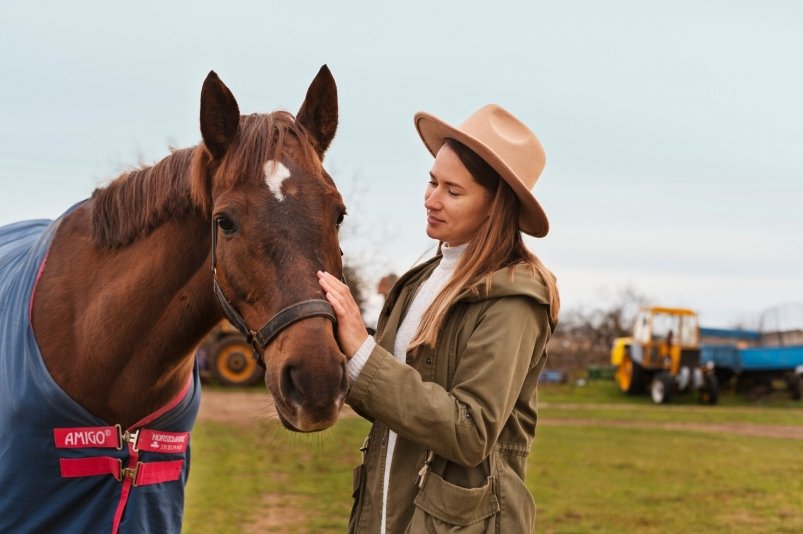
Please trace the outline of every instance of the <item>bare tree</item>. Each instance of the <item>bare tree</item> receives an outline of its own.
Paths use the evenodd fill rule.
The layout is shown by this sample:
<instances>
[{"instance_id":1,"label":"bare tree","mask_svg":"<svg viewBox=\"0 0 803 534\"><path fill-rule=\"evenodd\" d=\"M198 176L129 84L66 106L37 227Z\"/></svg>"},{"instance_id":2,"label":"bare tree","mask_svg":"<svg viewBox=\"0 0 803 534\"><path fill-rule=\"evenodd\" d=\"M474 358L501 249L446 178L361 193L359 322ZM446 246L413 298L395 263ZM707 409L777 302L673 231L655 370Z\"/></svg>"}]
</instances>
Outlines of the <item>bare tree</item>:
<instances>
[{"instance_id":1,"label":"bare tree","mask_svg":"<svg viewBox=\"0 0 803 534\"><path fill-rule=\"evenodd\" d=\"M358 305L359 305L361 312L364 312L366 298L366 283L363 279L358 268L344 261L343 270L345 281Z\"/></svg>"},{"instance_id":2,"label":"bare tree","mask_svg":"<svg viewBox=\"0 0 803 534\"><path fill-rule=\"evenodd\" d=\"M640 308L650 302L649 298L628 286L619 291L611 300L604 304L590 309L570 309L562 312L557 335L570 340L572 345L588 349L605 350L610 348L615 338L626 336L631 334L634 321Z\"/></svg>"}]
</instances>

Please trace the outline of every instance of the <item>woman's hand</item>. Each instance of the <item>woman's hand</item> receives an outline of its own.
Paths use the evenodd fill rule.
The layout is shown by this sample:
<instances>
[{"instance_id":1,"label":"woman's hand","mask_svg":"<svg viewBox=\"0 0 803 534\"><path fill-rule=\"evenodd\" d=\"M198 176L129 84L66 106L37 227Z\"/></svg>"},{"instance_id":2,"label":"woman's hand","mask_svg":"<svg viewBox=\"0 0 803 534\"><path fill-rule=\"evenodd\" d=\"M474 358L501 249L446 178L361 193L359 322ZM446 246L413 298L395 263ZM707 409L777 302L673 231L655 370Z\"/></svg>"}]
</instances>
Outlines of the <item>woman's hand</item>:
<instances>
[{"instance_id":1,"label":"woman's hand","mask_svg":"<svg viewBox=\"0 0 803 534\"><path fill-rule=\"evenodd\" d=\"M327 272L318 271L318 281L325 294L326 298L334 309L337 319L337 336L340 347L347 357L351 358L369 336L364 324L359 307L350 292L348 286Z\"/></svg>"}]
</instances>

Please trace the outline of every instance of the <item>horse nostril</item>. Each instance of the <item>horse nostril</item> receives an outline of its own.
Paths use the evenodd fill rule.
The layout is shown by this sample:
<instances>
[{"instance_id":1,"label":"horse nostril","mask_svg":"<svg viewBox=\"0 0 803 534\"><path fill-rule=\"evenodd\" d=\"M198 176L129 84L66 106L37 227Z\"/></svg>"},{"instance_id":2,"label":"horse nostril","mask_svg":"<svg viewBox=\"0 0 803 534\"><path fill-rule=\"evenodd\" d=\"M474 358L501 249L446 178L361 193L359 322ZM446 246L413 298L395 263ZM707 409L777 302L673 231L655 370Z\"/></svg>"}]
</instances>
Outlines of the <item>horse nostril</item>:
<instances>
[{"instance_id":1,"label":"horse nostril","mask_svg":"<svg viewBox=\"0 0 803 534\"><path fill-rule=\"evenodd\" d=\"M300 406L303 402L304 391L298 381L298 376L299 370L293 366L287 364L282 371L281 384L281 390L284 397L293 403Z\"/></svg>"}]
</instances>

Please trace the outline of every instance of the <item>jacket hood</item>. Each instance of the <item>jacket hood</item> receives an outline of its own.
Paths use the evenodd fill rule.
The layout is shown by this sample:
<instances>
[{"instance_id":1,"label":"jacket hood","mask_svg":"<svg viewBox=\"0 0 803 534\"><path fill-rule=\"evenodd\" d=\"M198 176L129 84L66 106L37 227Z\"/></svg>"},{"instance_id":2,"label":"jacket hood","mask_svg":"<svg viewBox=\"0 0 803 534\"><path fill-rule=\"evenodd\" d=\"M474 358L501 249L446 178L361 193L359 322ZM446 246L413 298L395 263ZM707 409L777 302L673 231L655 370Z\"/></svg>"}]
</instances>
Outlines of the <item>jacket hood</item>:
<instances>
[{"instance_id":1,"label":"jacket hood","mask_svg":"<svg viewBox=\"0 0 803 534\"><path fill-rule=\"evenodd\" d=\"M476 302L508 296L523 296L531 298L540 304L550 306L550 300L548 290L540 275L527 265L520 263L498 270L493 274L490 290L486 289L485 281L481 280L463 291L457 298L457 302ZM394 286L391 295L395 294L397 290L410 281L422 277L428 277L443 257L438 253L427 261L414 267L399 279ZM388 300L392 300L389 295Z\"/></svg>"},{"instance_id":2,"label":"jacket hood","mask_svg":"<svg viewBox=\"0 0 803 534\"><path fill-rule=\"evenodd\" d=\"M484 280L477 282L461 293L457 300L468 302L477 302L489 299L512 296L523 296L532 298L541 304L549 306L550 301L547 287L541 277L530 266L523 264L517 264L497 271L493 274L490 290L486 289L486 285Z\"/></svg>"}]
</instances>

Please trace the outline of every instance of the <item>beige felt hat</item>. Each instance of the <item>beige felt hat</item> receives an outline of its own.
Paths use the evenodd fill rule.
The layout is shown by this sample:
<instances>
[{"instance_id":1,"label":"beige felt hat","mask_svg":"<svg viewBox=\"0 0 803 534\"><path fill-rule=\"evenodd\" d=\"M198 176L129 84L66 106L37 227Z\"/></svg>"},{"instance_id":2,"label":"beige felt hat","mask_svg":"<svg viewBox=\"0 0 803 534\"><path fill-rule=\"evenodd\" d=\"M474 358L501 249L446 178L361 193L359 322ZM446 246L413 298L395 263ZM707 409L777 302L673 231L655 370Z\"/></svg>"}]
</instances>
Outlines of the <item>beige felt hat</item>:
<instances>
[{"instance_id":1,"label":"beige felt hat","mask_svg":"<svg viewBox=\"0 0 803 534\"><path fill-rule=\"evenodd\" d=\"M506 110L495 104L488 104L469 116L460 126L456 128L425 112L415 113L414 120L417 131L431 154L435 156L447 138L454 139L472 150L494 169L507 183L519 199L521 206L519 226L522 231L536 237L543 237L548 233L549 225L546 214L531 192L545 165L545 153L538 139L530 129Z\"/></svg>"}]
</instances>

